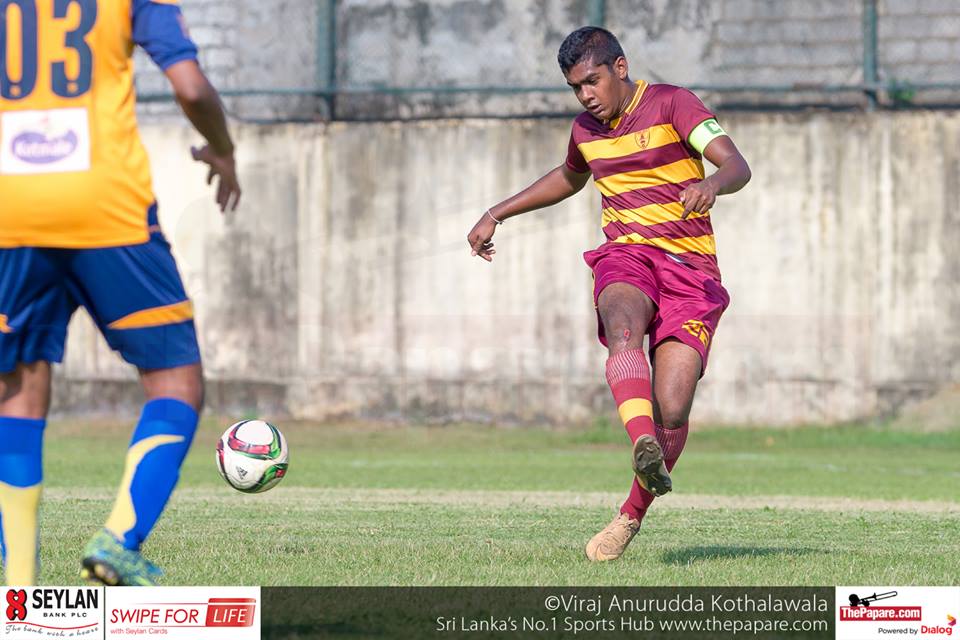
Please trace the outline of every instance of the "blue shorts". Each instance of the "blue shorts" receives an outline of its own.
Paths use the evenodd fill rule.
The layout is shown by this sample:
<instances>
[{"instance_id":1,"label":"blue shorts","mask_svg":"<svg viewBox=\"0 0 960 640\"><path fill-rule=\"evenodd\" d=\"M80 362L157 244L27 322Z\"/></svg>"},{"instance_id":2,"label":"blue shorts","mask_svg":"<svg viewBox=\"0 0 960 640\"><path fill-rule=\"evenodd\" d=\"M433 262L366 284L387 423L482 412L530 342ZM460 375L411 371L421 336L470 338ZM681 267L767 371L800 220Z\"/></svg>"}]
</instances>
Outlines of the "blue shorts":
<instances>
[{"instance_id":1,"label":"blue shorts","mask_svg":"<svg viewBox=\"0 0 960 640\"><path fill-rule=\"evenodd\" d=\"M155 205L149 215L152 232L147 243L110 248L66 249L25 247L0 249L0 372L11 372L19 364L41 361L62 362L69 319L80 305L87 310L112 349L118 351L125 361L142 369L162 369L197 363L200 359L191 303L187 297L168 243L156 224Z\"/></svg>"}]
</instances>

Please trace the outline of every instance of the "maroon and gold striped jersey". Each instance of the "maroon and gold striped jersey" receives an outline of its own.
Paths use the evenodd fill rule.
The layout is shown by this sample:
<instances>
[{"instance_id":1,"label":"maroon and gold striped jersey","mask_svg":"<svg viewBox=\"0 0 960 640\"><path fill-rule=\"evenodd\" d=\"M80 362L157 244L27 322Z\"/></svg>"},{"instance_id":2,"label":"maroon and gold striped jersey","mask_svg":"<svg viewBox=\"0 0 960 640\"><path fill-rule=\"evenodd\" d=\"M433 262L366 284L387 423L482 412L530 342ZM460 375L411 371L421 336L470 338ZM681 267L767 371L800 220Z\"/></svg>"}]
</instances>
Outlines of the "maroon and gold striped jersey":
<instances>
[{"instance_id":1,"label":"maroon and gold striped jersey","mask_svg":"<svg viewBox=\"0 0 960 640\"><path fill-rule=\"evenodd\" d=\"M664 83L650 85L640 80L633 98L622 116L610 122L603 122L586 112L577 117L573 124L566 162L567 168L578 173L591 172L602 197L602 223L605 236L612 242L654 246L674 255L718 280L720 276L716 258L716 247L709 213L691 213L686 220L681 219L683 208L678 196L689 185L705 178L701 154L688 143L692 131L700 124L715 117L691 91Z\"/></svg>"}]
</instances>

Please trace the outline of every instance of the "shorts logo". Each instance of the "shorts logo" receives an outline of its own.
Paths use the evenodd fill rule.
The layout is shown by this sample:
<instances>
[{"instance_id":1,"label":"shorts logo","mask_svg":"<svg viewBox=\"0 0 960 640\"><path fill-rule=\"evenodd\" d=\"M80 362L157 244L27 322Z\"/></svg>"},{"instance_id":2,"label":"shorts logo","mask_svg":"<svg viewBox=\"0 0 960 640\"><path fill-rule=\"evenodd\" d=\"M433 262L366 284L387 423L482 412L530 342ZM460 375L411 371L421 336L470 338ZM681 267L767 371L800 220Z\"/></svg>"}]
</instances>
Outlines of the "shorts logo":
<instances>
[{"instance_id":1,"label":"shorts logo","mask_svg":"<svg viewBox=\"0 0 960 640\"><path fill-rule=\"evenodd\" d=\"M702 343L705 348L709 347L710 339L709 330L702 321L696 320L687 320L682 326L686 331L698 339Z\"/></svg>"},{"instance_id":2,"label":"shorts logo","mask_svg":"<svg viewBox=\"0 0 960 640\"><path fill-rule=\"evenodd\" d=\"M14 330L8 325L8 317L4 314L0 314L0 333L13 333Z\"/></svg>"},{"instance_id":3,"label":"shorts logo","mask_svg":"<svg viewBox=\"0 0 960 640\"><path fill-rule=\"evenodd\" d=\"M646 149L649 143L649 132L646 130L639 132L635 133L635 141L638 147L642 150Z\"/></svg>"}]
</instances>

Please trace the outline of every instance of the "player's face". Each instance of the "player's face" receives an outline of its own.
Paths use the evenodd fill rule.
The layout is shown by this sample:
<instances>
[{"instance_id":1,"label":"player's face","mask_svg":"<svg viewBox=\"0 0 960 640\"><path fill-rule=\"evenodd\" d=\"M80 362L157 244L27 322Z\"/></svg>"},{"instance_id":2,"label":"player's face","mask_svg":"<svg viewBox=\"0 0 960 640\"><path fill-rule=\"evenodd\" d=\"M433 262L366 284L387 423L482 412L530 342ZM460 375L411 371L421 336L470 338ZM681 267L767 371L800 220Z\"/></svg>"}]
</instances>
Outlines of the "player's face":
<instances>
[{"instance_id":1,"label":"player's face","mask_svg":"<svg viewBox=\"0 0 960 640\"><path fill-rule=\"evenodd\" d=\"M568 84L573 90L578 100L585 109L597 118L604 121L610 120L620 115L624 101L624 86L627 75L626 60L620 56L612 65L595 65L592 60L585 60L572 67L565 75Z\"/></svg>"}]
</instances>

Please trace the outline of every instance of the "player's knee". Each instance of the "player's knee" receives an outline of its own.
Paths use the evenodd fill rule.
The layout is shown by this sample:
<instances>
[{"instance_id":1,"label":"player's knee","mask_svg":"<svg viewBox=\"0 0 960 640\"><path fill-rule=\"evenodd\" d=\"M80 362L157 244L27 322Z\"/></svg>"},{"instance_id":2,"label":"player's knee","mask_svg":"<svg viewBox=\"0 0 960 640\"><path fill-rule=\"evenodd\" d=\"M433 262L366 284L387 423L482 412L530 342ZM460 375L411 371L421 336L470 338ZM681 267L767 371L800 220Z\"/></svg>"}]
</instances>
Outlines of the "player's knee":
<instances>
[{"instance_id":1,"label":"player's knee","mask_svg":"<svg viewBox=\"0 0 960 640\"><path fill-rule=\"evenodd\" d=\"M642 347L643 337L645 332L626 310L618 308L612 308L601 314L604 324L604 331L611 353Z\"/></svg>"},{"instance_id":2,"label":"player's knee","mask_svg":"<svg viewBox=\"0 0 960 640\"><path fill-rule=\"evenodd\" d=\"M688 423L691 402L687 398L677 397L671 397L671 394L662 394L657 399L654 408L654 417L657 424L664 429L671 430L679 429Z\"/></svg>"},{"instance_id":3,"label":"player's knee","mask_svg":"<svg viewBox=\"0 0 960 640\"><path fill-rule=\"evenodd\" d=\"M669 407L665 409L661 406L661 417L660 426L665 429L670 430L680 429L688 423L689 419L689 412L681 408L670 409Z\"/></svg>"},{"instance_id":4,"label":"player's knee","mask_svg":"<svg viewBox=\"0 0 960 640\"><path fill-rule=\"evenodd\" d=\"M204 403L205 391L205 385L201 366L197 364L173 369L157 370L143 373L142 380L148 399L163 398L173 398L191 406L195 411L200 412Z\"/></svg>"},{"instance_id":5,"label":"player's knee","mask_svg":"<svg viewBox=\"0 0 960 640\"><path fill-rule=\"evenodd\" d=\"M49 409L50 397L50 382L49 365L41 362L28 364L19 364L15 370L0 374L0 414L17 416L32 419L44 419Z\"/></svg>"},{"instance_id":6,"label":"player's knee","mask_svg":"<svg viewBox=\"0 0 960 640\"><path fill-rule=\"evenodd\" d=\"M200 413L202 409L205 397L205 383L203 377L202 369L198 366L192 368L187 375L184 376L183 385L184 392L182 400L193 407L196 412Z\"/></svg>"},{"instance_id":7,"label":"player's knee","mask_svg":"<svg viewBox=\"0 0 960 640\"><path fill-rule=\"evenodd\" d=\"M622 325L620 326L615 326L612 332L607 329L606 334L610 355L629 350L642 348L644 332L631 325Z\"/></svg>"},{"instance_id":8,"label":"player's knee","mask_svg":"<svg viewBox=\"0 0 960 640\"><path fill-rule=\"evenodd\" d=\"M205 401L205 383L201 374L193 385L193 396L191 405L198 414L201 412Z\"/></svg>"},{"instance_id":9,"label":"player's knee","mask_svg":"<svg viewBox=\"0 0 960 640\"><path fill-rule=\"evenodd\" d=\"M0 399L5 400L13 396L20 387L21 385L21 377L18 369L13 371L0 373Z\"/></svg>"}]
</instances>

